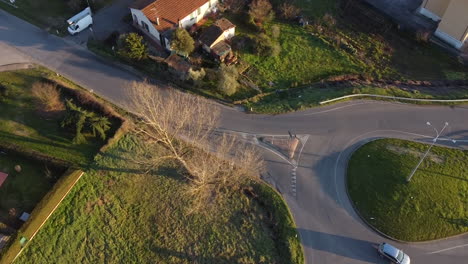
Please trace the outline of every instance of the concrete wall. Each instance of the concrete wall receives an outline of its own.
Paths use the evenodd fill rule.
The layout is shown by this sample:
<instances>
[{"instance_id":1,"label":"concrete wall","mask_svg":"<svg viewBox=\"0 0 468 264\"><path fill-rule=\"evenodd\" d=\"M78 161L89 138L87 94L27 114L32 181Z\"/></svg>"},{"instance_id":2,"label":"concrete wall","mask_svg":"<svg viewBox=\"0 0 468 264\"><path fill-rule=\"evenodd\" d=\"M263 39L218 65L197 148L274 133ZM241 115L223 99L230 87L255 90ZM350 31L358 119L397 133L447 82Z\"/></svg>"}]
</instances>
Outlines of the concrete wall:
<instances>
[{"instance_id":1,"label":"concrete wall","mask_svg":"<svg viewBox=\"0 0 468 264\"><path fill-rule=\"evenodd\" d=\"M442 18L445 12L448 7L451 0L424 0L422 7L433 14L440 18Z\"/></svg>"},{"instance_id":2,"label":"concrete wall","mask_svg":"<svg viewBox=\"0 0 468 264\"><path fill-rule=\"evenodd\" d=\"M445 40L457 48L461 48L463 44L468 38L468 0L452 0L443 16L435 35L441 36Z\"/></svg>"}]
</instances>

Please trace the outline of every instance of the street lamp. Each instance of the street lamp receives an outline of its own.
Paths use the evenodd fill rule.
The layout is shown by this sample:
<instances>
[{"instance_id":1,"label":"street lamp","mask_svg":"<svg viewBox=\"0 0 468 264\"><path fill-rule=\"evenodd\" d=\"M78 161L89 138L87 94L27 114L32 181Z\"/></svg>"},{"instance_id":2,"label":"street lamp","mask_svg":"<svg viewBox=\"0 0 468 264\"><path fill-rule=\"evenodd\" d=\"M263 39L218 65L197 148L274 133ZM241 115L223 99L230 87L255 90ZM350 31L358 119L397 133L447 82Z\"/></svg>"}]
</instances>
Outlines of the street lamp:
<instances>
[{"instance_id":1,"label":"street lamp","mask_svg":"<svg viewBox=\"0 0 468 264\"><path fill-rule=\"evenodd\" d=\"M407 183L411 181L411 179L415 173L426 157L429 153L432 148L436 143L442 133L449 124L447 123L449 122L445 122L444 127L442 128L440 132L429 122L426 122L426 126L427 125L433 128L436 133L436 137L434 139L433 137L432 143L421 159L417 165L413 170L407 179ZM456 140L452 139L451 141L456 144Z\"/></svg>"}]
</instances>

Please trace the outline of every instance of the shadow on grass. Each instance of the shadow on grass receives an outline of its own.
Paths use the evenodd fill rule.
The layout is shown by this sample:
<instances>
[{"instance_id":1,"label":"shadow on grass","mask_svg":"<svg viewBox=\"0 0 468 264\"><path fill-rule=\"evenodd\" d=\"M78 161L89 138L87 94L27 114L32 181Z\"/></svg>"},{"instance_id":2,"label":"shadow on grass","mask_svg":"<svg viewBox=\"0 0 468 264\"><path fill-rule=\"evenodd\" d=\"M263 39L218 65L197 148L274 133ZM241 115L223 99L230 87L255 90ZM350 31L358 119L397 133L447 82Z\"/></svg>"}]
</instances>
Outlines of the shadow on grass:
<instances>
[{"instance_id":1,"label":"shadow on grass","mask_svg":"<svg viewBox=\"0 0 468 264\"><path fill-rule=\"evenodd\" d=\"M468 228L468 219L464 218L441 218L443 219L451 224L456 225L463 228Z\"/></svg>"}]
</instances>

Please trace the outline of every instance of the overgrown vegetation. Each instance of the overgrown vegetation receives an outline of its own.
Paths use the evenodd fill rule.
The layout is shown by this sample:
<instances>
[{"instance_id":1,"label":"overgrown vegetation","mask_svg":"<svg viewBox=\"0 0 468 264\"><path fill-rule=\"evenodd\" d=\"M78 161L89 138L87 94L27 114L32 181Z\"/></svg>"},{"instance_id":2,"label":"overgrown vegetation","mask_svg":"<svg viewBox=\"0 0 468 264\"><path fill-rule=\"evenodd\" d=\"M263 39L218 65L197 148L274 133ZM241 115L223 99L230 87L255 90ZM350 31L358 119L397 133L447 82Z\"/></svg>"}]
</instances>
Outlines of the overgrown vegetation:
<instances>
[{"instance_id":1,"label":"overgrown vegetation","mask_svg":"<svg viewBox=\"0 0 468 264\"><path fill-rule=\"evenodd\" d=\"M126 34L122 34L118 39L117 44L119 49L118 54L122 57L128 60L133 60L140 61L148 57L148 50L146 44L144 41L142 36L136 33L130 33Z\"/></svg>"},{"instance_id":2,"label":"overgrown vegetation","mask_svg":"<svg viewBox=\"0 0 468 264\"><path fill-rule=\"evenodd\" d=\"M88 142L81 144L74 144L72 139L76 136L59 125L65 112L60 105L68 98L73 98L78 101L80 95L83 100L88 100L88 105L93 103L83 93L78 92L74 94L56 86L50 79L65 82L53 73L42 68L31 69L0 73L0 84L2 91L0 95L0 145L10 149L15 149L21 152L33 153L37 152L53 158L77 164L86 164L91 161L98 150L105 142L99 139L94 139L92 130L83 132ZM113 132L118 124L112 120ZM56 93L61 89L60 100ZM52 104L44 108L43 103ZM42 107L39 112L37 106ZM53 101L44 101L52 98ZM67 85L74 86L70 83L66 83ZM35 91L33 96L33 86Z\"/></svg>"},{"instance_id":3,"label":"overgrown vegetation","mask_svg":"<svg viewBox=\"0 0 468 264\"><path fill-rule=\"evenodd\" d=\"M468 232L468 194L468 170L466 165L468 161L468 155L466 151L438 147L434 147L414 176L411 182L407 184L406 179L427 149L429 145L394 139L383 139L366 144L354 153L349 163L347 181L349 194L355 206L363 218L377 229L395 238L407 241L421 241L442 238Z\"/></svg>"},{"instance_id":4,"label":"overgrown vegetation","mask_svg":"<svg viewBox=\"0 0 468 264\"><path fill-rule=\"evenodd\" d=\"M145 140L131 135L125 137L113 148L97 157L92 169L86 173L55 213L19 257L18 262L47 263L51 262L110 263L120 262L199 263L304 263L301 246L296 235L295 227L287 208L278 194L265 185L256 185L248 191L249 197L242 192L235 192L221 201L217 210L209 214L194 213L186 214L191 207L192 198L186 194L189 187L178 165L168 161L162 162L147 174L136 161L147 153ZM171 153L160 147L154 155L162 157Z\"/></svg>"},{"instance_id":5,"label":"overgrown vegetation","mask_svg":"<svg viewBox=\"0 0 468 264\"><path fill-rule=\"evenodd\" d=\"M171 42L171 48L180 54L187 56L194 51L195 47L195 42L188 32L184 29L182 28L178 28L173 32L173 36Z\"/></svg>"}]
</instances>

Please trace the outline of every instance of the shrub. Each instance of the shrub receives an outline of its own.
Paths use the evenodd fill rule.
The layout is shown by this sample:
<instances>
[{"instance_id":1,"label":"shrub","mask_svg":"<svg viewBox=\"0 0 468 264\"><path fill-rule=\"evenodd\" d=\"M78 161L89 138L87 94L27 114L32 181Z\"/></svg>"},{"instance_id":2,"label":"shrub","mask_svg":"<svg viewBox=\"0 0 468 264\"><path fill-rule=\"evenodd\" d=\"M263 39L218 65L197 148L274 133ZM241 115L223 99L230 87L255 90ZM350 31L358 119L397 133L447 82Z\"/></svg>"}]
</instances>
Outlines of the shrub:
<instances>
[{"instance_id":1,"label":"shrub","mask_svg":"<svg viewBox=\"0 0 468 264\"><path fill-rule=\"evenodd\" d=\"M80 107L76 106L71 100L66 100L66 108L67 112L65 117L61 123L61 127L68 127L73 129L75 133L73 140L74 144L78 144L86 142L86 138L83 133L83 130L87 130L92 133L93 137L99 136L102 140L106 140L106 133L110 128L111 124L107 117L99 116L93 112L86 111Z\"/></svg>"},{"instance_id":2,"label":"shrub","mask_svg":"<svg viewBox=\"0 0 468 264\"><path fill-rule=\"evenodd\" d=\"M262 33L261 32L256 39L255 44L255 50L258 55L265 56L278 56L281 49L280 45L278 43L274 43L266 34Z\"/></svg>"},{"instance_id":3,"label":"shrub","mask_svg":"<svg viewBox=\"0 0 468 264\"><path fill-rule=\"evenodd\" d=\"M229 11L233 13L239 13L244 9L246 4L246 0L224 0L222 3L222 8L223 6L225 11Z\"/></svg>"},{"instance_id":4,"label":"shrub","mask_svg":"<svg viewBox=\"0 0 468 264\"><path fill-rule=\"evenodd\" d=\"M198 71L190 69L189 70L189 78L193 80L194 81L198 81L202 80L205 76L206 74L204 68L202 68Z\"/></svg>"},{"instance_id":5,"label":"shrub","mask_svg":"<svg viewBox=\"0 0 468 264\"><path fill-rule=\"evenodd\" d=\"M294 19L299 15L301 10L297 7L290 3L286 2L284 2L280 7L279 9L279 13L282 18L287 19L289 20Z\"/></svg>"},{"instance_id":6,"label":"shrub","mask_svg":"<svg viewBox=\"0 0 468 264\"><path fill-rule=\"evenodd\" d=\"M271 18L272 5L271 4L268 0L252 0L252 1L249 6L249 10L248 13L251 19L256 23L261 24Z\"/></svg>"},{"instance_id":7,"label":"shrub","mask_svg":"<svg viewBox=\"0 0 468 264\"><path fill-rule=\"evenodd\" d=\"M280 27L277 25L273 25L271 29L271 34L273 39L277 40L279 38L281 31L280 32Z\"/></svg>"},{"instance_id":8,"label":"shrub","mask_svg":"<svg viewBox=\"0 0 468 264\"><path fill-rule=\"evenodd\" d=\"M219 70L219 78L218 89L223 93L229 96L234 94L237 90L239 86L239 84L237 80L239 76L239 74L235 66L233 65L227 66L223 64L222 64Z\"/></svg>"},{"instance_id":9,"label":"shrub","mask_svg":"<svg viewBox=\"0 0 468 264\"><path fill-rule=\"evenodd\" d=\"M195 43L193 39L190 35L185 29L181 28L177 28L174 32L172 37L171 44L171 48L180 54L187 56L195 49L194 43Z\"/></svg>"},{"instance_id":10,"label":"shrub","mask_svg":"<svg viewBox=\"0 0 468 264\"><path fill-rule=\"evenodd\" d=\"M118 42L118 54L126 59L133 60L142 60L148 58L148 52L146 44L144 42L143 37L135 33L127 33L129 34L124 34L119 37Z\"/></svg>"},{"instance_id":11,"label":"shrub","mask_svg":"<svg viewBox=\"0 0 468 264\"><path fill-rule=\"evenodd\" d=\"M37 99L40 108L46 111L56 111L64 109L64 105L61 99L60 94L55 84L43 82L35 82L32 86L31 92Z\"/></svg>"}]
</instances>

